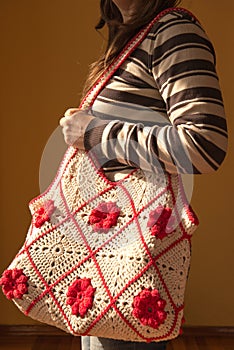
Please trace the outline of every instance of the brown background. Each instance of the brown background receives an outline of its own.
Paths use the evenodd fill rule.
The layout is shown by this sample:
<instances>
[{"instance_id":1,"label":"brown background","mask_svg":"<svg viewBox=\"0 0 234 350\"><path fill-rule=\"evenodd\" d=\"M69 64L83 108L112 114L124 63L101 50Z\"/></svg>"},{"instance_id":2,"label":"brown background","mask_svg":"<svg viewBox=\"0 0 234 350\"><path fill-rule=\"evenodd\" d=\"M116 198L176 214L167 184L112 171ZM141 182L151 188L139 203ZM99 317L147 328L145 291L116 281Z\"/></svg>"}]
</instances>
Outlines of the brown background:
<instances>
[{"instance_id":1,"label":"brown background","mask_svg":"<svg viewBox=\"0 0 234 350\"><path fill-rule=\"evenodd\" d=\"M41 155L48 140L57 127L59 118L68 107L78 105L79 97L89 64L97 57L103 44L101 37L92 29L98 18L98 0L42 0L38 1L20 0L0 0L0 20L1 54L0 60L1 92L0 96L1 130L1 233L0 273L6 268L22 244L30 221L28 202L40 192L38 182ZM187 1L183 3L196 14L204 26L215 47L217 55L217 65L226 108L230 137L228 155L219 172L209 175L196 176L195 187L192 204L200 218L200 226L193 237L193 258L186 296L186 319L188 325L230 326L234 324L234 303L233 258L234 254L233 185L233 144L232 131L234 124L231 113L234 109L233 88L233 65L234 57L233 34L233 21L234 5L233 1L207 0ZM30 324L34 322L20 313L13 303L7 301L1 292L0 315L0 324ZM44 160L44 166L50 173L51 163Z\"/></svg>"}]
</instances>

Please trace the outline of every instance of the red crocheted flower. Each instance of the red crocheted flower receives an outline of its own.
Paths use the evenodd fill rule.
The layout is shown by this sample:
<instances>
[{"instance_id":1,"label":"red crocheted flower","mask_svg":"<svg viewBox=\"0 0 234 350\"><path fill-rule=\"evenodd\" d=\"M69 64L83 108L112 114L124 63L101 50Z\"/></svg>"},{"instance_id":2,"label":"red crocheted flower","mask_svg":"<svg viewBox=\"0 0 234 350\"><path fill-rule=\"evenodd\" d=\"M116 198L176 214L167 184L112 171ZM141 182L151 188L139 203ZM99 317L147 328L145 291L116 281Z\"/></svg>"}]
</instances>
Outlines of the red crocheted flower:
<instances>
[{"instance_id":1,"label":"red crocheted flower","mask_svg":"<svg viewBox=\"0 0 234 350\"><path fill-rule=\"evenodd\" d=\"M149 215L149 219L147 225L151 230L151 234L158 237L160 239L162 239L167 236L166 227L168 232L172 232L175 223L175 219L173 216L171 217L172 212L171 208L165 207L164 207L160 205L156 209L151 211Z\"/></svg>"},{"instance_id":2,"label":"red crocheted flower","mask_svg":"<svg viewBox=\"0 0 234 350\"><path fill-rule=\"evenodd\" d=\"M107 232L108 230L109 229L117 224L117 221L120 214L120 210L116 203L109 201L111 202L103 202L99 204L96 208L92 210L90 215L88 223L92 225L94 230L97 231L102 231Z\"/></svg>"},{"instance_id":3,"label":"red crocheted flower","mask_svg":"<svg viewBox=\"0 0 234 350\"><path fill-rule=\"evenodd\" d=\"M75 281L72 284L68 289L66 303L71 306L73 316L74 315L79 316L82 318L84 317L88 310L92 307L93 303L93 298L96 288L93 288L90 278L84 278L82 279L80 278Z\"/></svg>"},{"instance_id":4,"label":"red crocheted flower","mask_svg":"<svg viewBox=\"0 0 234 350\"><path fill-rule=\"evenodd\" d=\"M138 294L138 295L134 297L133 308L132 312L133 316L140 320L143 325L152 327L152 328L156 329L162 324L163 324L167 316L166 312L164 310L166 305L166 301L161 298L157 289L150 290L152 289L145 289Z\"/></svg>"},{"instance_id":5,"label":"red crocheted flower","mask_svg":"<svg viewBox=\"0 0 234 350\"><path fill-rule=\"evenodd\" d=\"M3 292L9 300L14 298L18 299L22 299L23 295L27 293L28 291L28 287L27 280L28 282L28 277L24 274L22 269L18 269L14 268L16 269L8 270L4 271L2 276L0 280L0 284L2 287Z\"/></svg>"},{"instance_id":6,"label":"red crocheted flower","mask_svg":"<svg viewBox=\"0 0 234 350\"><path fill-rule=\"evenodd\" d=\"M53 200L50 200L46 202L43 207L40 207L34 214L33 222L36 228L40 228L46 221L49 221L51 216L55 209L54 202Z\"/></svg>"}]
</instances>

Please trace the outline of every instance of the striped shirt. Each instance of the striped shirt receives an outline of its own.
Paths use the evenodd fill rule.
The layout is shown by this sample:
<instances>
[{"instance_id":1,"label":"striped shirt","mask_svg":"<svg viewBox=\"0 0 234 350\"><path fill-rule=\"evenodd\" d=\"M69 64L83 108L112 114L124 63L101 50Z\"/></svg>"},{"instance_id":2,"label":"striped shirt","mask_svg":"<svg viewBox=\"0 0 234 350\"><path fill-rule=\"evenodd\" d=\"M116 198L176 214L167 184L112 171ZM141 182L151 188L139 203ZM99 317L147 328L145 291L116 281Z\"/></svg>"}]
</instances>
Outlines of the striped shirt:
<instances>
[{"instance_id":1,"label":"striped shirt","mask_svg":"<svg viewBox=\"0 0 234 350\"><path fill-rule=\"evenodd\" d=\"M148 35L116 72L99 94L92 107L91 113L95 117L89 124L85 132L84 141L85 149L94 151L105 171L122 171L127 168L138 167L147 171L196 174L207 173L217 170L225 157L227 145L227 132L223 102L215 66L215 53L212 45L205 32L198 21L190 13L173 10L165 15L153 26Z\"/></svg>"}]
</instances>

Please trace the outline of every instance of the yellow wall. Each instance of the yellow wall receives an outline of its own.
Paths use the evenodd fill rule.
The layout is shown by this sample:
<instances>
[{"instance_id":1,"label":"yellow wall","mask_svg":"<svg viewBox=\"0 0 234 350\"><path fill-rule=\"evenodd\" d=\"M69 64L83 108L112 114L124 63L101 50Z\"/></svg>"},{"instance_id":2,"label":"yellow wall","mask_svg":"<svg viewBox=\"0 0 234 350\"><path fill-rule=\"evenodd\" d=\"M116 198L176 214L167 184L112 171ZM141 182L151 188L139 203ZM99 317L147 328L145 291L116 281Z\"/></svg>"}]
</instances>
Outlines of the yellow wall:
<instances>
[{"instance_id":1,"label":"yellow wall","mask_svg":"<svg viewBox=\"0 0 234 350\"><path fill-rule=\"evenodd\" d=\"M38 178L40 158L47 140L58 125L58 120L66 108L77 105L89 62L94 60L102 46L102 39L92 28L98 17L98 1L88 0L84 1L72 0L42 0L38 1L20 0L0 2L0 23L1 51L0 60L1 92L0 96L1 130L1 234L0 272L5 269L20 247L24 239L30 219L29 211L27 205L29 200L39 193ZM215 174L198 176L195 181L196 185L193 200L193 205L199 215L201 223L194 236L192 266L186 296L186 316L188 325L231 326L234 322L234 304L233 257L234 242L232 213L233 203L233 190L232 171L234 171L232 129L234 125L231 113L234 108L232 95L234 50L232 44L234 3L230 1L225 7L220 0L183 1L201 20L216 48L219 74L225 102L230 134L229 153L221 169ZM27 324L35 322L22 315L12 303L6 300L1 293L1 301L0 324Z\"/></svg>"}]
</instances>

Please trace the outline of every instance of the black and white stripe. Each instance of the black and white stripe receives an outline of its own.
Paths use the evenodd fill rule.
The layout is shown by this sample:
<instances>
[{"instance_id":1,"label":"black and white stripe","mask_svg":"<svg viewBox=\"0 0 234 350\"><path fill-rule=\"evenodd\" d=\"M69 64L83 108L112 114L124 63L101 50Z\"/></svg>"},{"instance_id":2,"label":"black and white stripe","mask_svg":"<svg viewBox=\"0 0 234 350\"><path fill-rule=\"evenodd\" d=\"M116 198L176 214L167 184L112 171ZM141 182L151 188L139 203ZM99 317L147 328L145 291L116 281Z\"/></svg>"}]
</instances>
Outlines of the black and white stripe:
<instances>
[{"instance_id":1,"label":"black and white stripe","mask_svg":"<svg viewBox=\"0 0 234 350\"><path fill-rule=\"evenodd\" d=\"M148 171L167 171L171 173L207 173L217 170L225 157L227 145L227 132L223 102L215 66L215 54L212 44L198 22L190 14L173 11L160 19L153 27L150 32L140 45L122 65L101 92L92 106L92 114L96 117L89 125L85 133L85 146L87 150L94 149L106 170L117 171L125 167L136 166Z\"/></svg>"}]
</instances>

